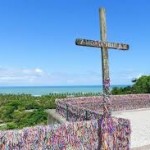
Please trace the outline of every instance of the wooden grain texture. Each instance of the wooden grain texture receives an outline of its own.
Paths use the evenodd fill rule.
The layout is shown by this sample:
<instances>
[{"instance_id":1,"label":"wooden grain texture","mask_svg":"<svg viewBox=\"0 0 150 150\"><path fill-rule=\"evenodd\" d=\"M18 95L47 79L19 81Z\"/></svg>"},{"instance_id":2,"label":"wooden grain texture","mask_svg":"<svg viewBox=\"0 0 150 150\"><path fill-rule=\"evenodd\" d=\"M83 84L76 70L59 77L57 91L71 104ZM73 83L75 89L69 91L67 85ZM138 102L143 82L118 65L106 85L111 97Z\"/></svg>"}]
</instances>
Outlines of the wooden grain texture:
<instances>
[{"instance_id":1,"label":"wooden grain texture","mask_svg":"<svg viewBox=\"0 0 150 150\"><path fill-rule=\"evenodd\" d=\"M76 39L75 44L76 42L76 45L82 46L86 46L91 47L100 48L104 47L114 49L124 50L128 50L129 49L129 45L127 44L120 43L108 42L97 41L93 40L83 39Z\"/></svg>"},{"instance_id":2,"label":"wooden grain texture","mask_svg":"<svg viewBox=\"0 0 150 150\"><path fill-rule=\"evenodd\" d=\"M103 92L104 94L108 94L109 90L109 86L108 88L105 87L105 83L108 79L109 81L109 65L108 56L108 52L107 47L102 47L101 50L101 54L102 60L101 58L102 62L102 74L103 88ZM106 42L107 40L107 35L106 31L107 33L106 24L105 10L106 9L103 8L99 9L100 23L100 34L101 40L102 42Z\"/></svg>"}]
</instances>

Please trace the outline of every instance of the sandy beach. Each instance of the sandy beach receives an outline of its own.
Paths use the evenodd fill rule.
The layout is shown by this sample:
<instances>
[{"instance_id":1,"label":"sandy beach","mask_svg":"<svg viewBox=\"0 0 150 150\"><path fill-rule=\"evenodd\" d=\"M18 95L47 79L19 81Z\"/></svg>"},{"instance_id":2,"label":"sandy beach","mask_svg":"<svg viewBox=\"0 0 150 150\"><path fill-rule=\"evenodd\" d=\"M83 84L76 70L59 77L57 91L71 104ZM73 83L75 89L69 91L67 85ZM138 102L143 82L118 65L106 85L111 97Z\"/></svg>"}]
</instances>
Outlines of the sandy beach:
<instances>
[{"instance_id":1,"label":"sandy beach","mask_svg":"<svg viewBox=\"0 0 150 150\"><path fill-rule=\"evenodd\" d=\"M131 122L131 131L132 129L131 138L131 148L140 147L141 147L140 149L143 150L149 150L150 148L150 117L150 107L149 109L145 109L131 110L127 111L115 112L114 111L113 116L118 117L129 119ZM140 150L138 149L140 148L138 148L136 149ZM143 147L144 146L146 147Z\"/></svg>"}]
</instances>

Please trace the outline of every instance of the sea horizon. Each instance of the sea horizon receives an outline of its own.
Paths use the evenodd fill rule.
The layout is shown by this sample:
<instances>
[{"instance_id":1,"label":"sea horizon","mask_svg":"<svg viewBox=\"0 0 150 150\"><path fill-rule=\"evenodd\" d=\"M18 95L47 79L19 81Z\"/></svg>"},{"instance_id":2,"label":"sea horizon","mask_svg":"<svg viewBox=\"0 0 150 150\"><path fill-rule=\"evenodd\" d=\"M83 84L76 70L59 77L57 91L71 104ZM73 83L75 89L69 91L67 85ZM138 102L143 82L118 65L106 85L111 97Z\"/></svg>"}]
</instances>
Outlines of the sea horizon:
<instances>
[{"instance_id":1,"label":"sea horizon","mask_svg":"<svg viewBox=\"0 0 150 150\"><path fill-rule=\"evenodd\" d=\"M15 86L0 86L0 94L30 94L36 96L47 95L51 93L80 93L78 92L87 93L101 93L102 91L102 85L61 85L47 86L49 85L43 86L45 85L39 86L34 86L28 85L30 86L24 85L20 85L22 86L17 85ZM110 91L113 87L122 87L131 86L129 85L111 85L110 87Z\"/></svg>"}]
</instances>

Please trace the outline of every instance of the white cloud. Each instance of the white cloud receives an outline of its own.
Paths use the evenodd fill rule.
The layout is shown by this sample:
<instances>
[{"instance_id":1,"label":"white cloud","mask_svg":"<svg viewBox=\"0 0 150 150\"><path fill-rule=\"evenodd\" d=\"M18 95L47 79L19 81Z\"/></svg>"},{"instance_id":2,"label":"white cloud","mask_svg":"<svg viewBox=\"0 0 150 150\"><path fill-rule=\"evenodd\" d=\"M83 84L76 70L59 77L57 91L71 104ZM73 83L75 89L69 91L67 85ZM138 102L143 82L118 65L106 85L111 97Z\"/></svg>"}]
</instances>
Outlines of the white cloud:
<instances>
[{"instance_id":1,"label":"white cloud","mask_svg":"<svg viewBox=\"0 0 150 150\"><path fill-rule=\"evenodd\" d=\"M7 85L16 85L17 84L22 85L20 84L27 85L35 82L35 85L37 81L37 85L39 83L41 83L41 79L45 77L46 76L48 75L43 71L43 70L39 68L27 69L18 69L2 68L1 66L0 71L0 84Z\"/></svg>"},{"instance_id":2,"label":"white cloud","mask_svg":"<svg viewBox=\"0 0 150 150\"><path fill-rule=\"evenodd\" d=\"M3 85L97 85L102 84L102 76L99 72L91 71L77 73L57 72L53 72L49 73L40 68L33 68L13 69L0 67L0 83L1 87ZM111 85L114 84L130 84L132 83L131 80L136 77L140 77L142 74L137 71L131 70L127 69L129 70L124 70L120 72L110 72L110 75Z\"/></svg>"},{"instance_id":3,"label":"white cloud","mask_svg":"<svg viewBox=\"0 0 150 150\"><path fill-rule=\"evenodd\" d=\"M43 74L45 72L43 70L39 68L35 68L34 70L36 73Z\"/></svg>"},{"instance_id":4,"label":"white cloud","mask_svg":"<svg viewBox=\"0 0 150 150\"><path fill-rule=\"evenodd\" d=\"M28 68L22 69L18 69L2 68L1 66L0 71L0 85L75 85L94 84L101 84L101 77L99 73L91 71L88 71L84 73L75 73L57 72L47 73L47 72L40 68L34 68L30 69Z\"/></svg>"},{"instance_id":5,"label":"white cloud","mask_svg":"<svg viewBox=\"0 0 150 150\"><path fill-rule=\"evenodd\" d=\"M51 79L54 79L52 80L60 84L67 85L83 85L92 84L90 85L95 84L101 84L101 77L99 73L91 71L88 71L84 73L69 73L61 72L57 72L50 74Z\"/></svg>"},{"instance_id":6,"label":"white cloud","mask_svg":"<svg viewBox=\"0 0 150 150\"><path fill-rule=\"evenodd\" d=\"M35 76L44 74L44 71L42 69L38 68L33 68L35 69L24 69L20 70L21 72L27 75L35 75Z\"/></svg>"},{"instance_id":7,"label":"white cloud","mask_svg":"<svg viewBox=\"0 0 150 150\"><path fill-rule=\"evenodd\" d=\"M137 79L141 77L143 75L145 75L141 73L139 74L134 78L138 78Z\"/></svg>"},{"instance_id":8,"label":"white cloud","mask_svg":"<svg viewBox=\"0 0 150 150\"><path fill-rule=\"evenodd\" d=\"M111 79L112 83L110 84L132 84L132 80L143 75L142 73L138 73L140 72L135 70L129 69L125 69L123 70L118 72L116 71L117 72L112 72L111 77L112 81Z\"/></svg>"}]
</instances>

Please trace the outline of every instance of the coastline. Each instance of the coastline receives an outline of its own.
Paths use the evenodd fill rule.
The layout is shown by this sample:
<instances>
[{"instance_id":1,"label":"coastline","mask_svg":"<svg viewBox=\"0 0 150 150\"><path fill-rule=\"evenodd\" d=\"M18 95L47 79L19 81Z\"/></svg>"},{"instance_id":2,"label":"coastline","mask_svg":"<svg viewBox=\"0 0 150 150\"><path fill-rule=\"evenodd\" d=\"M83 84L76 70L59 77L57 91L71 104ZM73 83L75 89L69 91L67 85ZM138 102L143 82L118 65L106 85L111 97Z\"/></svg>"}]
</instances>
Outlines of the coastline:
<instances>
[{"instance_id":1,"label":"coastline","mask_svg":"<svg viewBox=\"0 0 150 150\"><path fill-rule=\"evenodd\" d=\"M46 95L51 93L55 94L55 93L57 94L68 93L66 94L70 93L68 94L77 93L101 93L102 91L102 85L70 85L68 86L0 86L0 94L31 94L33 96L37 96ZM113 87L121 87L130 86L128 85L113 85L110 87L110 91Z\"/></svg>"}]
</instances>

